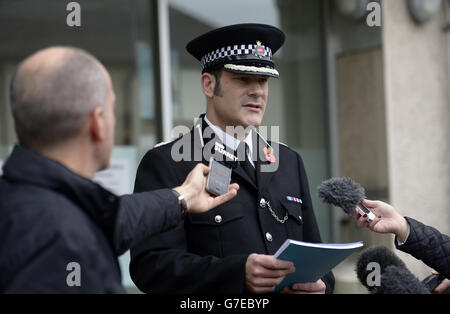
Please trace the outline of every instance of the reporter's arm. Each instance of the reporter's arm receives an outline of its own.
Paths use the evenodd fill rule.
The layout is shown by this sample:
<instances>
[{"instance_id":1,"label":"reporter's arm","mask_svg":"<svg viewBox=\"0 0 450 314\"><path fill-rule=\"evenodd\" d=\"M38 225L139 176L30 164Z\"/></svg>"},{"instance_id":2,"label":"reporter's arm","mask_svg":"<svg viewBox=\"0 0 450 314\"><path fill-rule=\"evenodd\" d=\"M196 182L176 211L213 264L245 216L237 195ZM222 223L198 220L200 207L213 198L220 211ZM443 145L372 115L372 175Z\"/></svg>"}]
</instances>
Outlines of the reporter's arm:
<instances>
[{"instance_id":1,"label":"reporter's arm","mask_svg":"<svg viewBox=\"0 0 450 314\"><path fill-rule=\"evenodd\" d=\"M189 252L184 223L180 223L176 228L155 235L145 239L137 245L133 245L131 251L130 274L137 287L145 293L169 294L209 294L213 293L222 294L240 294L244 292L245 282L245 265L248 255L237 255L220 258L213 256L203 256ZM137 173L135 187L135 192L141 192L182 185L184 178L178 177L178 173L183 173L185 168L175 171L176 163L166 157L170 152L170 148L162 147L162 148L148 152L141 161Z\"/></svg>"},{"instance_id":2,"label":"reporter's arm","mask_svg":"<svg viewBox=\"0 0 450 314\"><path fill-rule=\"evenodd\" d=\"M410 226L410 234L407 241L402 245L395 244L397 249L410 254L416 258L421 260L430 267L434 269L448 279L450 279L450 237L441 233L437 230L418 221L408 217L405 217Z\"/></svg>"},{"instance_id":3,"label":"reporter's arm","mask_svg":"<svg viewBox=\"0 0 450 314\"><path fill-rule=\"evenodd\" d=\"M183 210L194 213L203 213L229 200L235 196L239 187L237 184L230 185L229 192L224 195L216 197L211 196L205 189L206 181L205 175L211 170L204 165L198 164L189 174L182 185L173 189L185 198L186 208L179 204L179 200L177 196L173 191L166 189L129 195L121 197L119 201L120 203L117 219L117 225L115 235L117 246L117 250L119 255L125 252L133 245L137 244L143 239L166 230L173 228L181 222L181 215Z\"/></svg>"},{"instance_id":4,"label":"reporter's arm","mask_svg":"<svg viewBox=\"0 0 450 314\"><path fill-rule=\"evenodd\" d=\"M126 195L119 198L120 203L116 220L116 227L114 235L116 246L116 251L118 255L122 254L145 238L164 231L174 228L182 222L182 213L176 195L169 189L162 189L154 191L138 193L131 195Z\"/></svg>"},{"instance_id":5,"label":"reporter's arm","mask_svg":"<svg viewBox=\"0 0 450 314\"><path fill-rule=\"evenodd\" d=\"M403 217L390 205L385 202L364 200L364 204L378 217L373 222L369 223L366 217L358 215L356 210L354 216L358 221L358 227L366 227L375 232L380 233L392 233L396 235L394 243L397 249L408 253L421 260L426 264L448 278L450 274L450 237L441 233L437 230L433 228L408 217Z\"/></svg>"}]
</instances>

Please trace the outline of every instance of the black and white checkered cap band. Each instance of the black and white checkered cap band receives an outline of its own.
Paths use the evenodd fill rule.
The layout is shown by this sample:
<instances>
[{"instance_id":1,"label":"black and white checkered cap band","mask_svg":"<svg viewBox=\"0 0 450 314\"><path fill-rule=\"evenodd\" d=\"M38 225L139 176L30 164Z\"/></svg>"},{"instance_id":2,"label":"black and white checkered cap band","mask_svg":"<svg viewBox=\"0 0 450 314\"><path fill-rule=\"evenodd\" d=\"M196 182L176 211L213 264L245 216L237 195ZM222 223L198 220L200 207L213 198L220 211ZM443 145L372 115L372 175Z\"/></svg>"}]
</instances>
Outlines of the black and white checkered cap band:
<instances>
[{"instance_id":1,"label":"black and white checkered cap band","mask_svg":"<svg viewBox=\"0 0 450 314\"><path fill-rule=\"evenodd\" d=\"M247 45L237 45L220 48L209 53L202 57L200 62L203 70L207 65L216 61L217 60L227 57L232 56L251 55L255 55L255 57L261 56L267 58L272 58L272 52L270 48L263 45L258 46L254 44ZM256 54L257 48L262 48L264 51L260 54Z\"/></svg>"}]
</instances>

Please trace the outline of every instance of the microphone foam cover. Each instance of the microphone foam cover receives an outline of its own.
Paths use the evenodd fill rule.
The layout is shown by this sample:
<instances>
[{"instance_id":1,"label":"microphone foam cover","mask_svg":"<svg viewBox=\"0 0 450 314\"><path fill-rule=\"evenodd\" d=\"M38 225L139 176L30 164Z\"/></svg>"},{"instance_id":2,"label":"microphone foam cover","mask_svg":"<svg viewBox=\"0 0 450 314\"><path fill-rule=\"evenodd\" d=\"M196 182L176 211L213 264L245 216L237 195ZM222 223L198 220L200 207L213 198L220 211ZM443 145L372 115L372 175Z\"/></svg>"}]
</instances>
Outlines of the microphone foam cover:
<instances>
[{"instance_id":1,"label":"microphone foam cover","mask_svg":"<svg viewBox=\"0 0 450 314\"><path fill-rule=\"evenodd\" d=\"M391 265L386 268L384 272L381 276L380 282L380 286L375 289L373 293L376 294L430 294L430 292L425 285L420 282L410 271L405 268L397 266Z\"/></svg>"},{"instance_id":2,"label":"microphone foam cover","mask_svg":"<svg viewBox=\"0 0 450 314\"><path fill-rule=\"evenodd\" d=\"M364 189L360 185L349 178L341 177L343 178L332 178L321 183L318 188L318 196L321 198L323 202L337 206L341 208L349 215L353 215L354 212L357 205L361 200L365 198L365 193Z\"/></svg>"},{"instance_id":3,"label":"microphone foam cover","mask_svg":"<svg viewBox=\"0 0 450 314\"><path fill-rule=\"evenodd\" d=\"M373 271L371 268L367 269L368 265L373 262L377 263L380 267L380 273L383 274L388 266L395 266L406 269L406 266L403 261L396 256L392 251L383 246L377 246L375 247L371 247L363 251L360 255L356 264L356 271L359 281L371 291L373 291L375 287L368 286L367 281L369 274Z\"/></svg>"}]
</instances>

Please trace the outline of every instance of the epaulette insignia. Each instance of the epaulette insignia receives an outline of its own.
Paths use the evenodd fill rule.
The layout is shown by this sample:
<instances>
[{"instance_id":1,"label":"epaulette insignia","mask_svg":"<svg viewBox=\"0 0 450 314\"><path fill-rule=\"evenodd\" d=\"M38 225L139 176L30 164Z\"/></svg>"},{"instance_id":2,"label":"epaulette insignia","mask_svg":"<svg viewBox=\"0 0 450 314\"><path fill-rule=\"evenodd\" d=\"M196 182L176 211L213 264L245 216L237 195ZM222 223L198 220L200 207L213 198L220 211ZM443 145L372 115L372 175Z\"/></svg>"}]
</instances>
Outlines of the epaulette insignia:
<instances>
[{"instance_id":1,"label":"epaulette insignia","mask_svg":"<svg viewBox=\"0 0 450 314\"><path fill-rule=\"evenodd\" d=\"M173 141L164 141L166 142L162 142L155 145L154 148L157 148L163 146L172 142Z\"/></svg>"}]
</instances>

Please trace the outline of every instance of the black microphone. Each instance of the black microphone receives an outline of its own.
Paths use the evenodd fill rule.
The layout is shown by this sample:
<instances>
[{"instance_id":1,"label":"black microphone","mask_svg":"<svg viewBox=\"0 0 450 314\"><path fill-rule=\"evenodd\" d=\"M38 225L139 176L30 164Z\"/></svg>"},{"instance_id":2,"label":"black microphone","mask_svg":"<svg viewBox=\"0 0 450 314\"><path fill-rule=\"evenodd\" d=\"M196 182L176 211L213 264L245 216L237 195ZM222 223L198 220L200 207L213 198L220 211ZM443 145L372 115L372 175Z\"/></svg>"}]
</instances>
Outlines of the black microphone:
<instances>
[{"instance_id":1,"label":"black microphone","mask_svg":"<svg viewBox=\"0 0 450 314\"><path fill-rule=\"evenodd\" d=\"M418 280L406 267L406 266L393 252L382 246L378 246L367 249L361 253L356 265L356 270L357 276L361 283L368 289L371 294L431 294L425 285ZM377 275L374 271L380 271ZM379 276L378 280L374 276Z\"/></svg>"},{"instance_id":2,"label":"black microphone","mask_svg":"<svg viewBox=\"0 0 450 314\"><path fill-rule=\"evenodd\" d=\"M322 200L324 202L341 208L349 215L353 215L355 208L358 208L360 215L368 214L368 221L371 222L377 217L361 202L365 197L365 191L360 185L349 178L341 177L343 178L332 178L321 183L318 187L318 195Z\"/></svg>"}]
</instances>

